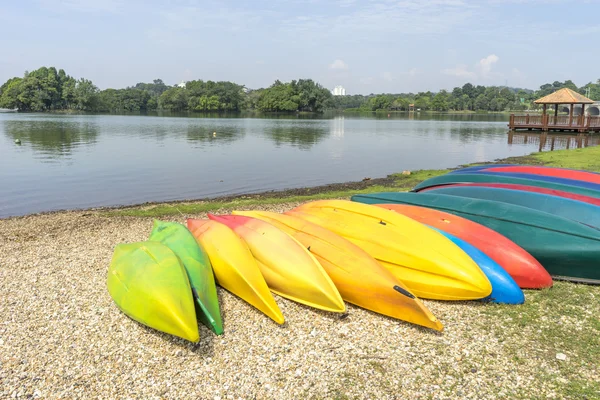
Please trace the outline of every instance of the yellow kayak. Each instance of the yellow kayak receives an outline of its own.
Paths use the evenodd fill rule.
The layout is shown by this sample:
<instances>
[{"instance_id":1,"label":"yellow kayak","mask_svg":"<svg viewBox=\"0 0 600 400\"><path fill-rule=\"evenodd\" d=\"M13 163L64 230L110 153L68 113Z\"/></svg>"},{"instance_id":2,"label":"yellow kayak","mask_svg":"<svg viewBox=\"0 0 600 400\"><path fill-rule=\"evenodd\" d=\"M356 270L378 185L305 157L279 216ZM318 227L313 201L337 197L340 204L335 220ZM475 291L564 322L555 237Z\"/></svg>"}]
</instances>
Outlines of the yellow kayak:
<instances>
[{"instance_id":1,"label":"yellow kayak","mask_svg":"<svg viewBox=\"0 0 600 400\"><path fill-rule=\"evenodd\" d=\"M223 223L232 229L245 241L258 264L264 279L272 291L291 300L319 309L335 312L345 312L345 305L337 289L323 268L311 253L294 238L270 224L258 219L241 216L228 215L218 216L207 214L210 219Z\"/></svg>"},{"instance_id":2,"label":"yellow kayak","mask_svg":"<svg viewBox=\"0 0 600 400\"><path fill-rule=\"evenodd\" d=\"M425 305L411 293L409 289L373 258L353 243L330 231L317 225L297 217L264 211L233 211L233 215L241 215L260 219L273 225L295 238L314 255L326 271L338 289L344 300L364 308L381 314L441 331L443 326Z\"/></svg>"},{"instance_id":3,"label":"yellow kayak","mask_svg":"<svg viewBox=\"0 0 600 400\"><path fill-rule=\"evenodd\" d=\"M410 218L376 206L342 200L325 200L307 203L286 213L308 220L332 231L344 237L360 247L376 259L420 298L443 300L468 300L485 298L492 292L491 284L479 267L465 252L440 233Z\"/></svg>"},{"instance_id":4,"label":"yellow kayak","mask_svg":"<svg viewBox=\"0 0 600 400\"><path fill-rule=\"evenodd\" d=\"M119 309L131 318L151 328L174 335L196 343L199 339L199 334L191 288L186 271L180 260L170 248L159 242L149 241L117 245L115 249L108 271L107 286L109 292Z\"/></svg>"},{"instance_id":5,"label":"yellow kayak","mask_svg":"<svg viewBox=\"0 0 600 400\"><path fill-rule=\"evenodd\" d=\"M224 224L210 220L187 219L187 226L200 245L207 253L217 280L218 284L247 302L265 314L279 324L284 324L284 318L267 285L252 254L246 244L237 234Z\"/></svg>"}]
</instances>

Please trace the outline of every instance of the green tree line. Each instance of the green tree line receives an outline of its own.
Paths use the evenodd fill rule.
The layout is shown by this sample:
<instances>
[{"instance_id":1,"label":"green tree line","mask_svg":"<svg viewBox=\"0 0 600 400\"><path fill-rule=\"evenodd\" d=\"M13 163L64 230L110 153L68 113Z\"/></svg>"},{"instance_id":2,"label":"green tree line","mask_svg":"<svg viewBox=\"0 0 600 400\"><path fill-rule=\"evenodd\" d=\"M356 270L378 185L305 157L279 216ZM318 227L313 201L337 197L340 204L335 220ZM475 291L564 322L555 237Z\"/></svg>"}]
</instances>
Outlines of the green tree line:
<instances>
[{"instance_id":1,"label":"green tree line","mask_svg":"<svg viewBox=\"0 0 600 400\"><path fill-rule=\"evenodd\" d=\"M364 111L390 111L399 110L404 111L408 110L411 104L417 109L435 111L490 111L494 112L511 111L538 110L541 106L536 105L534 101L559 89L566 87L585 95L587 91L591 100L600 100L600 78L595 84L591 82L581 87L577 87L570 79L564 82L555 81L551 84L544 84L536 91L526 89L492 86L476 86L470 83L466 83L461 87L456 87L451 91L441 90L437 93L427 92L400 94L374 94L367 96L334 96L334 107L338 109L350 109Z\"/></svg>"},{"instance_id":2,"label":"green tree line","mask_svg":"<svg viewBox=\"0 0 600 400\"><path fill-rule=\"evenodd\" d=\"M141 83L122 89L99 89L92 81L82 78L78 80L53 67L43 67L22 76L11 78L0 87L0 108L4 108L38 112L64 110L99 112L139 112L157 110L214 112L252 110L267 112L319 112L329 109L372 111L406 111L412 103L415 109L437 111L517 111L539 109L532 101L563 87L567 87L584 94L588 93L591 99L600 101L600 80L578 87L570 80L545 84L536 91L516 88L475 85L468 83L449 91L396 94L384 94L333 96L330 91L310 79L300 79L285 83L278 80L268 87L250 91L243 85L225 81L218 82L197 80L187 82L184 87L166 85L161 79L156 79L151 83Z\"/></svg>"}]
</instances>

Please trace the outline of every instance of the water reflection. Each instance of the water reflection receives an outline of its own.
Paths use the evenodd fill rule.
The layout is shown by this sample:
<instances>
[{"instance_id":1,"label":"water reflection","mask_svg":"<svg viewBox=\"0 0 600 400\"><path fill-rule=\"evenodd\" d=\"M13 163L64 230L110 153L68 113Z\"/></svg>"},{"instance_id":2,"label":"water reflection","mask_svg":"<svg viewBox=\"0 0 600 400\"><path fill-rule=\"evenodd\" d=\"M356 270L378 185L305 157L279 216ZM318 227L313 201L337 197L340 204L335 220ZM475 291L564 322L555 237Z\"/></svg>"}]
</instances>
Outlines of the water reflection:
<instances>
[{"instance_id":1,"label":"water reflection","mask_svg":"<svg viewBox=\"0 0 600 400\"><path fill-rule=\"evenodd\" d=\"M528 132L528 133L509 131L508 134L508 144L529 144L527 145L538 144L538 152L547 151L561 150L565 149L590 147L600 145L600 136L589 134L566 135L562 134L534 133Z\"/></svg>"},{"instance_id":2,"label":"water reflection","mask_svg":"<svg viewBox=\"0 0 600 400\"><path fill-rule=\"evenodd\" d=\"M278 147L282 145L290 145L298 148L302 150L310 150L312 146L321 141L328 136L328 132L324 126L310 124L312 125L289 125L266 127L264 131L267 137L273 141L276 145Z\"/></svg>"},{"instance_id":3,"label":"water reflection","mask_svg":"<svg viewBox=\"0 0 600 400\"><path fill-rule=\"evenodd\" d=\"M21 140L23 146L30 146L34 151L42 153L47 159L56 159L71 156L74 149L83 145L89 146L95 145L98 139L99 128L94 121L52 120L37 121L35 120L9 120L7 121L2 121L2 129L7 137L13 141L17 139Z\"/></svg>"},{"instance_id":4,"label":"water reflection","mask_svg":"<svg viewBox=\"0 0 600 400\"><path fill-rule=\"evenodd\" d=\"M333 121L331 123L331 135L335 138L339 139L344 137L344 117L342 116L336 116L338 117L334 117Z\"/></svg>"}]
</instances>

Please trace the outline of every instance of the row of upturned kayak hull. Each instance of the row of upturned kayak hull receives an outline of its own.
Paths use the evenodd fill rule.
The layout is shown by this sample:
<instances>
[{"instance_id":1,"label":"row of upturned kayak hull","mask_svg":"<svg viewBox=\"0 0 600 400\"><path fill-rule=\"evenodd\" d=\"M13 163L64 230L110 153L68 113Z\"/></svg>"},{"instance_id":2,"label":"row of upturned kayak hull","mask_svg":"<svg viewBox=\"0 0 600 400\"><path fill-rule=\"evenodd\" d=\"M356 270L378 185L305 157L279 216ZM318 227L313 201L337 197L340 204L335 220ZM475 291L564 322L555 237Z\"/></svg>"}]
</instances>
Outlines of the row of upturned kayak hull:
<instances>
[{"instance_id":1,"label":"row of upturned kayak hull","mask_svg":"<svg viewBox=\"0 0 600 400\"><path fill-rule=\"evenodd\" d=\"M541 167L501 165L460 170L422 182L409 193L378 193L354 195L351 200L326 200L309 202L284 213L261 211L234 211L228 215L208 215L206 219L187 219L187 225L156 221L147 241L117 245L108 271L107 288L118 308L131 318L147 326L194 342L199 340L198 320L217 334L225 332L216 287L220 286L247 302L279 325L286 319L273 295L329 312L344 313L348 303L400 320L440 331L444 325L420 299L448 301L470 300L519 305L526 300L522 289L538 289L552 286L552 277L600 283L600 269L596 265L600 255L600 184L599 175L575 170L549 171Z\"/></svg>"}]
</instances>

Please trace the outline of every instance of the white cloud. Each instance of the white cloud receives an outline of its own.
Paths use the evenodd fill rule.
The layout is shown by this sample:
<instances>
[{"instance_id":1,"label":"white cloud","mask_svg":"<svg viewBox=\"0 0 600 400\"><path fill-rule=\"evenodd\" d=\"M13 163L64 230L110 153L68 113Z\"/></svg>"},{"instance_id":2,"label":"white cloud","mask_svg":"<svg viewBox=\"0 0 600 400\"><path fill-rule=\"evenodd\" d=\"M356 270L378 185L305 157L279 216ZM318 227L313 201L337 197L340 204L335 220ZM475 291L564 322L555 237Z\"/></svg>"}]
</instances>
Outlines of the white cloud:
<instances>
[{"instance_id":1,"label":"white cloud","mask_svg":"<svg viewBox=\"0 0 600 400\"><path fill-rule=\"evenodd\" d=\"M476 63L473 70L470 70L466 64L460 64L453 68L446 69L442 70L443 74L454 76L459 78L468 79L474 80L479 78L484 79L490 77L492 74L492 69L493 65L499 61L499 57L495 54L491 54Z\"/></svg>"},{"instance_id":2,"label":"white cloud","mask_svg":"<svg viewBox=\"0 0 600 400\"><path fill-rule=\"evenodd\" d=\"M336 59L333 63L329 65L329 68L335 70L348 70L349 68L347 64L343 61L339 59Z\"/></svg>"},{"instance_id":3,"label":"white cloud","mask_svg":"<svg viewBox=\"0 0 600 400\"><path fill-rule=\"evenodd\" d=\"M494 54L492 54L482 59L478 62L477 67L480 72L480 75L485 78L485 77L489 76L490 73L493 65L499 61L499 57Z\"/></svg>"},{"instance_id":4,"label":"white cloud","mask_svg":"<svg viewBox=\"0 0 600 400\"><path fill-rule=\"evenodd\" d=\"M382 76L384 80L390 82L394 80L394 78L391 72L386 71L386 72L383 73Z\"/></svg>"},{"instance_id":5,"label":"white cloud","mask_svg":"<svg viewBox=\"0 0 600 400\"><path fill-rule=\"evenodd\" d=\"M416 76L419 72L420 71L416 68L413 68L408 71L408 75L412 77Z\"/></svg>"},{"instance_id":6,"label":"white cloud","mask_svg":"<svg viewBox=\"0 0 600 400\"><path fill-rule=\"evenodd\" d=\"M465 78L472 79L476 78L476 74L474 72L470 71L469 71L467 66L463 64L459 65L458 65L454 68L441 70L443 71L441 72L447 75L455 76L461 78Z\"/></svg>"}]
</instances>

